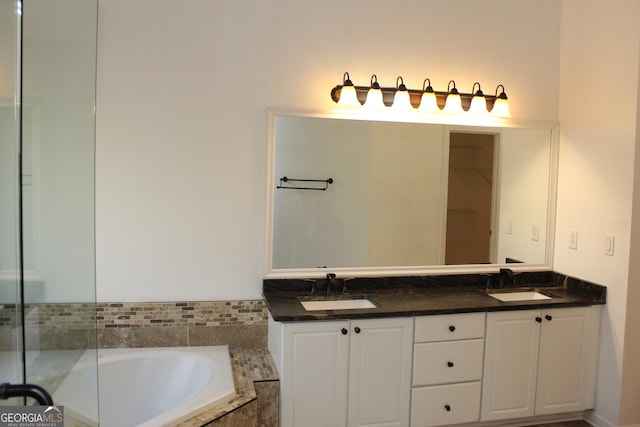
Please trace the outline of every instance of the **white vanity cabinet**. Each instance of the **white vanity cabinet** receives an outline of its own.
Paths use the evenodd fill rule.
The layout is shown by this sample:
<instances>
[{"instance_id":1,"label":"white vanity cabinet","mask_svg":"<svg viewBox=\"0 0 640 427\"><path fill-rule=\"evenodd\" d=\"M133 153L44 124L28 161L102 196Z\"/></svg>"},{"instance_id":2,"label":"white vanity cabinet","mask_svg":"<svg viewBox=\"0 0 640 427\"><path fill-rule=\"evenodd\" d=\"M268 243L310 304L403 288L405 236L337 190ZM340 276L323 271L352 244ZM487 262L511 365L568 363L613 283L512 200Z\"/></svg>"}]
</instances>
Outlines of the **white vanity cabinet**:
<instances>
[{"instance_id":1,"label":"white vanity cabinet","mask_svg":"<svg viewBox=\"0 0 640 427\"><path fill-rule=\"evenodd\" d=\"M413 328L413 318L386 318L374 319L281 323L270 320L269 331L269 346L280 372L280 405L281 427L395 426L408 426L411 383L411 371Z\"/></svg>"},{"instance_id":2,"label":"white vanity cabinet","mask_svg":"<svg viewBox=\"0 0 640 427\"><path fill-rule=\"evenodd\" d=\"M412 387L411 427L425 427L474 422L479 420L480 408L485 326L485 313L470 313L416 317L415 322L415 336Z\"/></svg>"},{"instance_id":3,"label":"white vanity cabinet","mask_svg":"<svg viewBox=\"0 0 640 427\"><path fill-rule=\"evenodd\" d=\"M482 396L481 421L488 421L585 410L593 407L594 402L601 306L592 307L562 308L555 309L496 312L487 314L486 343Z\"/></svg>"}]
</instances>

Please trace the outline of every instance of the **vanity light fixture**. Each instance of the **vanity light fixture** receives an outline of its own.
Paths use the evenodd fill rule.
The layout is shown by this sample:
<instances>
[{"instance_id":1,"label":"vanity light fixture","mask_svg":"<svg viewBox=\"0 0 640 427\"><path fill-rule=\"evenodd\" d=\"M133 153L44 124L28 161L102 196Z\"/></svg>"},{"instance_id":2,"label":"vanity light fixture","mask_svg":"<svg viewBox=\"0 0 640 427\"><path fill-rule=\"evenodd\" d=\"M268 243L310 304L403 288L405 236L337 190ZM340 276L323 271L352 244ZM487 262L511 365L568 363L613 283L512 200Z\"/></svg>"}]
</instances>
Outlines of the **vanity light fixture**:
<instances>
[{"instance_id":1,"label":"vanity light fixture","mask_svg":"<svg viewBox=\"0 0 640 427\"><path fill-rule=\"evenodd\" d=\"M394 100L392 106L393 109L400 110L412 110L413 108L410 101L410 96L401 76L398 76L396 82L396 91L394 95Z\"/></svg>"},{"instance_id":2,"label":"vanity light fixture","mask_svg":"<svg viewBox=\"0 0 640 427\"><path fill-rule=\"evenodd\" d=\"M496 89L496 92L494 106L491 112L493 115L501 117L511 117L509 109L509 103L504 88L504 86L500 84ZM498 89L502 87L502 91L498 96Z\"/></svg>"},{"instance_id":3,"label":"vanity light fixture","mask_svg":"<svg viewBox=\"0 0 640 427\"><path fill-rule=\"evenodd\" d=\"M343 76L343 83L340 100L338 101L338 105L346 107L353 107L360 106L355 88L351 80L350 80L348 72L345 72Z\"/></svg>"},{"instance_id":4,"label":"vanity light fixture","mask_svg":"<svg viewBox=\"0 0 640 427\"><path fill-rule=\"evenodd\" d=\"M379 84L377 80L377 77L374 73L371 78L371 85L367 92L366 100L363 106L367 108L384 108L383 95Z\"/></svg>"},{"instance_id":5,"label":"vanity light fixture","mask_svg":"<svg viewBox=\"0 0 640 427\"><path fill-rule=\"evenodd\" d=\"M486 105L486 100L484 94L481 89L479 82L475 82L472 89L474 93L468 112L474 114L488 114L487 106ZM474 92L477 84L478 90Z\"/></svg>"},{"instance_id":6,"label":"vanity light fixture","mask_svg":"<svg viewBox=\"0 0 640 427\"><path fill-rule=\"evenodd\" d=\"M381 87L375 74L371 78L370 86L357 86L349 79L349 74L345 72L343 78L343 84L335 86L331 91L332 99L341 106L375 108L382 109L386 107L391 107L395 110L414 110L427 113L435 113L446 112L463 113L467 112L476 115L486 115L489 111L491 116L500 117L510 117L508 98L507 98L503 84L497 86L495 95L488 95L483 93L479 82L475 82L472 88L472 93L460 93L457 89L454 80L450 80L446 92L434 90L428 77L424 80L422 90L407 89L401 76L397 78L395 87Z\"/></svg>"}]
</instances>

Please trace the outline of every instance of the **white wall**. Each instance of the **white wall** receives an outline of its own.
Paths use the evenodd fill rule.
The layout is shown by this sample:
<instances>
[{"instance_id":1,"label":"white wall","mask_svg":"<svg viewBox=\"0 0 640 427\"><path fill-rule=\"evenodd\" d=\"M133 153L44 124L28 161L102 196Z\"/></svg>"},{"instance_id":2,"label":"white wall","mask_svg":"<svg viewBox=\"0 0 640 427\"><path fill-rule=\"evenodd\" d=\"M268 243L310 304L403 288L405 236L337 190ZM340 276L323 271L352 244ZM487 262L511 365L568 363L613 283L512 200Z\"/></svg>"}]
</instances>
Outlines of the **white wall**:
<instances>
[{"instance_id":1,"label":"white wall","mask_svg":"<svg viewBox=\"0 0 640 427\"><path fill-rule=\"evenodd\" d=\"M481 2L472 0L338 1L303 2L294 0L184 0L101 0L99 14L97 128L97 288L99 301L206 300L260 297L263 267L267 105L331 108L330 89L341 81L343 72L348 70L355 84L367 84L374 72L383 86L393 86L399 74L410 88L419 88L427 75L436 89L444 89L451 78L460 90L469 91L476 80L481 82L485 91L491 93L497 84L505 84L514 118L557 120L560 4L554 0L489 0Z\"/></svg>"},{"instance_id":2,"label":"white wall","mask_svg":"<svg viewBox=\"0 0 640 427\"><path fill-rule=\"evenodd\" d=\"M637 141L638 87L638 61L640 49L640 3L633 0L600 1L596 0L564 0L562 12L562 37L559 121L561 125L558 204L554 268L559 271L606 285L608 302L603 316L597 398L594 420L601 425L616 425L624 420L619 419L620 402L626 399L621 394L621 378L626 374L622 367L625 339L625 316L629 305L628 288L632 284L628 281L634 174L634 158ZM614 257L604 255L604 233L615 234L615 253ZM574 250L567 248L571 229L579 230L578 249ZM628 396L627 405L638 406L638 396ZM632 420L626 419L625 423L640 422L640 416ZM609 92L616 97L605 96Z\"/></svg>"}]
</instances>

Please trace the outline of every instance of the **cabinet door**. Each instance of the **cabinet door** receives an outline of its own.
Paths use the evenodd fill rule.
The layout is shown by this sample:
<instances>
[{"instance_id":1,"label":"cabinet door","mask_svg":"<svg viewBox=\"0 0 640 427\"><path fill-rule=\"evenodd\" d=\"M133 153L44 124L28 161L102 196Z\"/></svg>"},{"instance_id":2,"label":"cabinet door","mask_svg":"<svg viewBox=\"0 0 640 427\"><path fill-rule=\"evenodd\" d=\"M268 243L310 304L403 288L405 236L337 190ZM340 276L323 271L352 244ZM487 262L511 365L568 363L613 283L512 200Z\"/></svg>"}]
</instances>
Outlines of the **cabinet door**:
<instances>
[{"instance_id":1,"label":"cabinet door","mask_svg":"<svg viewBox=\"0 0 640 427\"><path fill-rule=\"evenodd\" d=\"M408 426L410 406L412 352L413 340L413 318L390 318L388 319L374 319L352 320L350 333L351 337L349 387L349 426L375 426L379 427Z\"/></svg>"},{"instance_id":2,"label":"cabinet door","mask_svg":"<svg viewBox=\"0 0 640 427\"><path fill-rule=\"evenodd\" d=\"M281 376L281 426L285 427L289 426L294 427L302 426L309 427L346 426L347 418L347 402L349 350L349 321L289 323L283 325L283 360Z\"/></svg>"},{"instance_id":3,"label":"cabinet door","mask_svg":"<svg viewBox=\"0 0 640 427\"><path fill-rule=\"evenodd\" d=\"M599 319L599 307L580 307L545 310L542 314L543 321L541 330L538 369L538 380L536 400L536 415L585 410L592 406L592 397L595 387L595 368Z\"/></svg>"},{"instance_id":4,"label":"cabinet door","mask_svg":"<svg viewBox=\"0 0 640 427\"><path fill-rule=\"evenodd\" d=\"M487 317L486 344L482 396L481 421L534 416L534 411L540 323L536 319L540 318L540 310L526 310L489 313Z\"/></svg>"}]
</instances>

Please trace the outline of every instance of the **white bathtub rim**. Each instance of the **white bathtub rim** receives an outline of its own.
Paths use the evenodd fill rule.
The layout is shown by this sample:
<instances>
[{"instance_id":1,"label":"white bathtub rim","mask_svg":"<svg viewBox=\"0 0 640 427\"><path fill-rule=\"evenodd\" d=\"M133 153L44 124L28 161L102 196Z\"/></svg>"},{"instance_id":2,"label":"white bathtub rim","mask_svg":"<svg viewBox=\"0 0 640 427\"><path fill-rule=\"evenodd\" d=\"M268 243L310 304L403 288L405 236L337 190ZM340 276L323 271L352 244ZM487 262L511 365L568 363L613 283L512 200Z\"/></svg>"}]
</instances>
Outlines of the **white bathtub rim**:
<instances>
[{"instance_id":1,"label":"white bathtub rim","mask_svg":"<svg viewBox=\"0 0 640 427\"><path fill-rule=\"evenodd\" d=\"M122 354L115 357L124 358L133 356L139 353L151 352L156 353L160 352L165 353L186 353L193 355L209 358L211 352L214 351L223 359L218 368L221 370L215 374L215 387L223 388L228 390L225 394L218 394L215 400L208 399L200 393L211 386L206 386L177 406L150 419L138 425L137 427L152 427L173 426L177 423L184 421L222 403L236 393L234 385L228 346L180 347L143 348L135 349L106 349L109 351L99 351L104 355L101 357L114 357L112 353L118 354L118 350L127 350ZM183 413L186 405L189 412Z\"/></svg>"},{"instance_id":2,"label":"white bathtub rim","mask_svg":"<svg viewBox=\"0 0 640 427\"><path fill-rule=\"evenodd\" d=\"M163 347L108 349L98 349L98 363L102 363L135 357L148 352L161 353L187 353L191 356L210 358L218 357L217 363L218 369L215 375L215 386L227 391L222 394L218 392L215 400L206 397L205 393L200 393L212 384L206 385L196 393L182 402L177 406L143 422L137 427L151 427L172 426L178 423L194 417L228 400L236 394L232 371L228 346L224 345L217 346ZM95 369L96 350L88 350L86 356L81 359L70 372L79 371L86 368ZM96 413L79 413L70 407L65 406L65 411L76 418L85 422L90 425L98 425L98 418Z\"/></svg>"}]
</instances>

